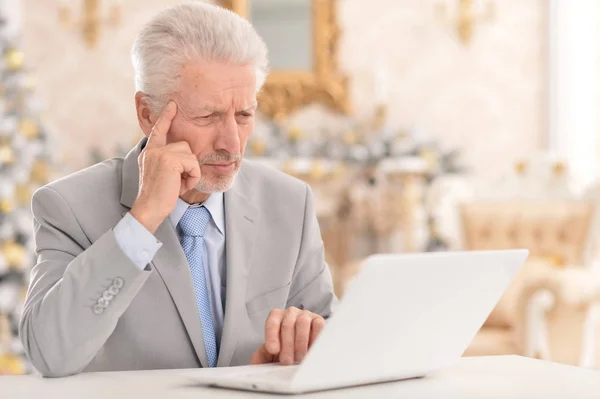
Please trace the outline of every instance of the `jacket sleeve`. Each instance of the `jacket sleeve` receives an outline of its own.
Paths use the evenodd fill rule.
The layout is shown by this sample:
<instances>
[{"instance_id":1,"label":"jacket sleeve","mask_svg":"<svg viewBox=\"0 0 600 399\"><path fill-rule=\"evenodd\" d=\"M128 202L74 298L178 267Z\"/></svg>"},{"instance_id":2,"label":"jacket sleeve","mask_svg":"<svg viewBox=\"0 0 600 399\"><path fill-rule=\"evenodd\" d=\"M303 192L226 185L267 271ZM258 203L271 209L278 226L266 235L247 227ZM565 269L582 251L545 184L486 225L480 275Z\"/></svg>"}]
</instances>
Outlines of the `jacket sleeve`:
<instances>
[{"instance_id":1,"label":"jacket sleeve","mask_svg":"<svg viewBox=\"0 0 600 399\"><path fill-rule=\"evenodd\" d=\"M32 199L32 211L34 218L34 234L37 262L32 271L19 328L20 337L27 355L35 368L44 376L54 377L70 375L82 371L93 359L114 330L118 320L128 307L150 274L150 267L142 270L127 256L118 243L112 230L108 231L92 244L82 229L68 204L59 193L50 187L43 187L35 192Z\"/></svg>"},{"instance_id":2,"label":"jacket sleeve","mask_svg":"<svg viewBox=\"0 0 600 399\"><path fill-rule=\"evenodd\" d=\"M325 318L329 317L337 306L338 300L334 293L331 274L324 257L324 247L314 205L314 198L310 187L306 184L306 195L302 240L290 291L287 307L293 306L319 314Z\"/></svg>"}]
</instances>

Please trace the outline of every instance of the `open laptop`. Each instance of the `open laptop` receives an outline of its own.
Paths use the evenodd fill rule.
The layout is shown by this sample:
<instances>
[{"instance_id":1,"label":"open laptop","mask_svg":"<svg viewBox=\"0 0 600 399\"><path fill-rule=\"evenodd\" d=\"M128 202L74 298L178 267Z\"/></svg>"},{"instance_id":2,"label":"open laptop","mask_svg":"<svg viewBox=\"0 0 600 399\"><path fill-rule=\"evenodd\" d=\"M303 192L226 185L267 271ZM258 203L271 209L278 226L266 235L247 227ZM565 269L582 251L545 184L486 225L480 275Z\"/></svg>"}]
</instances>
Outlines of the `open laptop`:
<instances>
[{"instance_id":1,"label":"open laptop","mask_svg":"<svg viewBox=\"0 0 600 399\"><path fill-rule=\"evenodd\" d=\"M212 373L198 373L193 376L194 381L205 385L263 392L293 394L420 377L449 366L458 361L528 256L528 250L505 250L499 251L447 252L403 255L391 254L370 256L364 263L359 273L349 286L343 299L301 364L291 366L273 365L247 366L216 370Z\"/></svg>"}]
</instances>

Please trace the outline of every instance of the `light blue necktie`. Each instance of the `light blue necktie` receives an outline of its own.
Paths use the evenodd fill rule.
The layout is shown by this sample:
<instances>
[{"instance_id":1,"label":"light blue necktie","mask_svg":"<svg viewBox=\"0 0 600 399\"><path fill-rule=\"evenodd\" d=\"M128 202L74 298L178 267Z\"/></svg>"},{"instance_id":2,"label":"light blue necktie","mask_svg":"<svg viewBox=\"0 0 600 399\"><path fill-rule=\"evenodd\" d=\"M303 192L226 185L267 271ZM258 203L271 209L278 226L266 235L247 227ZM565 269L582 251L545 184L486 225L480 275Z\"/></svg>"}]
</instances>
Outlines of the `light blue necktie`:
<instances>
[{"instance_id":1,"label":"light blue necktie","mask_svg":"<svg viewBox=\"0 0 600 399\"><path fill-rule=\"evenodd\" d=\"M209 211L203 206L201 207L189 207L182 217L179 223L182 232L181 239L181 244L191 269L191 274L195 291L198 311L200 316L204 342L206 349L209 367L216 367L218 354L214 324L211 309L207 286L207 280L204 268L204 258L205 248L203 236L211 217Z\"/></svg>"}]
</instances>

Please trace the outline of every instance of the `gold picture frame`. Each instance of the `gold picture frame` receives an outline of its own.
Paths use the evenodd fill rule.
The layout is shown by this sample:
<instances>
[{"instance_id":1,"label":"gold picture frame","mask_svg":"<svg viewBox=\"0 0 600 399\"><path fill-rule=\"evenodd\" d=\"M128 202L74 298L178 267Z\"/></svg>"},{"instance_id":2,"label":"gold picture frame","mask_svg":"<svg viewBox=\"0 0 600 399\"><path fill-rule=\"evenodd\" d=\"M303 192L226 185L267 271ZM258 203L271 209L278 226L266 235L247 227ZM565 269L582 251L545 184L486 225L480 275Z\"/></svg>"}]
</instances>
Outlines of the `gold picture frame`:
<instances>
[{"instance_id":1,"label":"gold picture frame","mask_svg":"<svg viewBox=\"0 0 600 399\"><path fill-rule=\"evenodd\" d=\"M339 39L341 32L337 20L337 0L312 0L313 36L313 70L271 70L258 96L259 107L263 113L276 120L283 120L292 112L303 106L315 103L320 103L344 114L349 114L351 110L348 86L348 78L341 73L337 66L336 57ZM220 5L235 12L243 17L248 18L251 0L219 0Z\"/></svg>"}]
</instances>

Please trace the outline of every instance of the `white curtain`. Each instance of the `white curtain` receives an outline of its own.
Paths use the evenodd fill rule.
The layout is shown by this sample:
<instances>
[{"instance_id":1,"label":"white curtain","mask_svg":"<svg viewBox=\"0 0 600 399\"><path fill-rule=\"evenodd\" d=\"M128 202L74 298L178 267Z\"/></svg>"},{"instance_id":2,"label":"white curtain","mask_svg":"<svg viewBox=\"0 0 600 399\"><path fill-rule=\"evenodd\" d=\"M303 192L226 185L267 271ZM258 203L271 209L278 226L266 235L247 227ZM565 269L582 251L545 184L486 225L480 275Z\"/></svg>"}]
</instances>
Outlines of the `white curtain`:
<instances>
[{"instance_id":1,"label":"white curtain","mask_svg":"<svg viewBox=\"0 0 600 399\"><path fill-rule=\"evenodd\" d=\"M566 158L579 188L583 190L598 177L600 166L598 154L600 147L599 141L600 129L599 123L600 105L600 65L599 61L600 45L600 2L596 0L550 0L548 16L549 97L548 106L548 149L558 155Z\"/></svg>"}]
</instances>

